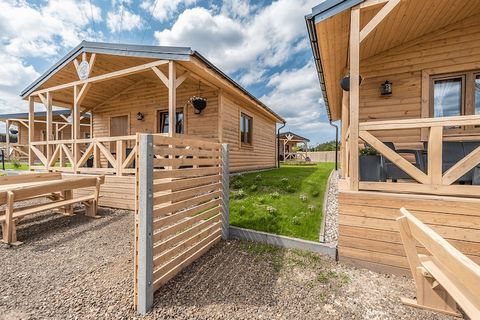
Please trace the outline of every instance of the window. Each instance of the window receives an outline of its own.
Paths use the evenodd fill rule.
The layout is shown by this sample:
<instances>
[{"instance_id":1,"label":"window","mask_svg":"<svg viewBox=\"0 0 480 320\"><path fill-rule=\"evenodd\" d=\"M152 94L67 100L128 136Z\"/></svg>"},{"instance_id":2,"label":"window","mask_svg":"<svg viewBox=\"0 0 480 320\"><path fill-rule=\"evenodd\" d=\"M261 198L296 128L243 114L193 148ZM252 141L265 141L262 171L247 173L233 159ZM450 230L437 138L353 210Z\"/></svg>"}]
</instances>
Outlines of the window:
<instances>
[{"instance_id":1,"label":"window","mask_svg":"<svg viewBox=\"0 0 480 320\"><path fill-rule=\"evenodd\" d=\"M169 129L169 121L168 112L164 112L160 111L158 113L158 132L161 133L168 133ZM177 110L176 115L176 128L175 133L183 134L184 132L184 116L183 112Z\"/></svg>"},{"instance_id":2,"label":"window","mask_svg":"<svg viewBox=\"0 0 480 320\"><path fill-rule=\"evenodd\" d=\"M253 121L252 117L249 116L243 113L241 113L240 124L240 129L241 143L244 144L251 145L252 143L252 135Z\"/></svg>"},{"instance_id":3,"label":"window","mask_svg":"<svg viewBox=\"0 0 480 320\"><path fill-rule=\"evenodd\" d=\"M435 117L444 117L468 115L480 114L480 73L476 72L467 72L447 75L433 76L430 79L430 116ZM460 127L458 126L445 128L449 133L458 134L467 133L476 127L470 126Z\"/></svg>"}]
</instances>

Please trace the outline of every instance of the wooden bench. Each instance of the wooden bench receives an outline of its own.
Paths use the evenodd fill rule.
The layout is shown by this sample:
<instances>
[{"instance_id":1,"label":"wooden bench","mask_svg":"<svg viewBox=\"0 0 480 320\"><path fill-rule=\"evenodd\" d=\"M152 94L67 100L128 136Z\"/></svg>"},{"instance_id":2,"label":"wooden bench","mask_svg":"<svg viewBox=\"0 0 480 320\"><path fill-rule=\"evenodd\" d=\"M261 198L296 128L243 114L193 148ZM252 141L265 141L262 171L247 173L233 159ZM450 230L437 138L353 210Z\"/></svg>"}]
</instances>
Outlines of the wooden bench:
<instances>
[{"instance_id":1,"label":"wooden bench","mask_svg":"<svg viewBox=\"0 0 480 320\"><path fill-rule=\"evenodd\" d=\"M97 207L100 190L100 186L104 183L104 176L78 177L63 180L61 173L34 173L14 176L10 176L0 177L0 205L6 205L5 210L0 211L0 221L2 228L3 242L10 244L18 244L16 234L16 224L23 218L28 215L48 210L59 209L58 212L67 215L74 215L73 206L76 203L83 203L86 208L86 215L92 217L96 217ZM14 204L19 201L30 200L36 198L47 198L53 201L50 202L14 208ZM84 196L74 197L73 190L78 189L88 188L95 187L94 193Z\"/></svg>"},{"instance_id":2,"label":"wooden bench","mask_svg":"<svg viewBox=\"0 0 480 320\"><path fill-rule=\"evenodd\" d=\"M461 316L458 311L457 304L472 319L480 319L480 267L454 247L430 228L424 224L404 208L399 209L403 215L397 219L403 244L409 264L416 286L416 299L401 298L403 303L412 306L444 313L455 316ZM417 254L417 242L427 249L428 254Z\"/></svg>"}]
</instances>

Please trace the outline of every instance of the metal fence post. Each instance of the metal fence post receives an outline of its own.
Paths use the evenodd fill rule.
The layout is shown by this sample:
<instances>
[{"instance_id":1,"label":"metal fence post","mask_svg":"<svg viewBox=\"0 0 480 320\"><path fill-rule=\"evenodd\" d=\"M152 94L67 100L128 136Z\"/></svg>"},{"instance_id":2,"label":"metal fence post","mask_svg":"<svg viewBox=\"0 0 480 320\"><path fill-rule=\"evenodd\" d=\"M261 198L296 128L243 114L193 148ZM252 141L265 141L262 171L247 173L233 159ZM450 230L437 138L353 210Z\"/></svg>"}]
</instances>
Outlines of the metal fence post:
<instances>
[{"instance_id":1,"label":"metal fence post","mask_svg":"<svg viewBox=\"0 0 480 320\"><path fill-rule=\"evenodd\" d=\"M151 308L153 304L153 206L153 136L150 134L139 135L139 178L138 176L139 192L138 208L139 212L138 227L139 232L138 237L138 269L137 273L138 291L137 310L142 314L146 314Z\"/></svg>"},{"instance_id":2,"label":"metal fence post","mask_svg":"<svg viewBox=\"0 0 480 320\"><path fill-rule=\"evenodd\" d=\"M229 237L229 144L222 144L222 188L223 186L222 195L222 238L226 241Z\"/></svg>"}]
</instances>

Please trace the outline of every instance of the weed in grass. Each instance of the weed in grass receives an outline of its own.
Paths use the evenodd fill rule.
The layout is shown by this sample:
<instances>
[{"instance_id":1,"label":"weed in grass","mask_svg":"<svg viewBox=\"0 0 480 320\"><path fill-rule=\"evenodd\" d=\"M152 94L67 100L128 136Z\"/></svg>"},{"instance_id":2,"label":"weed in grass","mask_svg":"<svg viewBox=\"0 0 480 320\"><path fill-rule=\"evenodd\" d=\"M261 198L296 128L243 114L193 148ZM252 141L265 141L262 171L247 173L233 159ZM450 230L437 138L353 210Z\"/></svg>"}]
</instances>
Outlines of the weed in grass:
<instances>
[{"instance_id":1,"label":"weed in grass","mask_svg":"<svg viewBox=\"0 0 480 320\"><path fill-rule=\"evenodd\" d=\"M312 264L312 266L318 265L321 262L322 258L317 254L310 251L296 249L292 251L294 252L296 256L300 257L307 261L307 262Z\"/></svg>"},{"instance_id":2,"label":"weed in grass","mask_svg":"<svg viewBox=\"0 0 480 320\"><path fill-rule=\"evenodd\" d=\"M294 187L292 185L288 185L287 187L286 185L285 191L287 191L289 193L294 193L296 191Z\"/></svg>"},{"instance_id":3,"label":"weed in grass","mask_svg":"<svg viewBox=\"0 0 480 320\"><path fill-rule=\"evenodd\" d=\"M261 181L262 180L262 176L263 175L259 174L255 176L255 180L257 181Z\"/></svg>"},{"instance_id":4,"label":"weed in grass","mask_svg":"<svg viewBox=\"0 0 480 320\"><path fill-rule=\"evenodd\" d=\"M266 211L272 215L276 215L278 212L278 211L275 207L269 206L267 206L266 210L268 210Z\"/></svg>"},{"instance_id":5,"label":"weed in grass","mask_svg":"<svg viewBox=\"0 0 480 320\"><path fill-rule=\"evenodd\" d=\"M295 225L300 225L301 223L301 218L297 216L294 216L292 219L292 224Z\"/></svg>"},{"instance_id":6,"label":"weed in grass","mask_svg":"<svg viewBox=\"0 0 480 320\"><path fill-rule=\"evenodd\" d=\"M238 191L233 193L233 198L236 199L241 199L245 198L246 194L243 190L244 189L239 189Z\"/></svg>"},{"instance_id":7,"label":"weed in grass","mask_svg":"<svg viewBox=\"0 0 480 320\"><path fill-rule=\"evenodd\" d=\"M254 192L258 190L258 186L255 184L254 184L249 187L249 191Z\"/></svg>"},{"instance_id":8,"label":"weed in grass","mask_svg":"<svg viewBox=\"0 0 480 320\"><path fill-rule=\"evenodd\" d=\"M318 197L320 194L321 193L317 190L312 190L310 193L312 197Z\"/></svg>"},{"instance_id":9,"label":"weed in grass","mask_svg":"<svg viewBox=\"0 0 480 320\"><path fill-rule=\"evenodd\" d=\"M339 275L339 277L341 284L348 284L351 280L348 274L344 272L341 272Z\"/></svg>"},{"instance_id":10,"label":"weed in grass","mask_svg":"<svg viewBox=\"0 0 480 320\"><path fill-rule=\"evenodd\" d=\"M242 187L242 183L240 179L235 177L230 178L232 179L230 183L230 185L232 188L233 189L238 189Z\"/></svg>"},{"instance_id":11,"label":"weed in grass","mask_svg":"<svg viewBox=\"0 0 480 320\"><path fill-rule=\"evenodd\" d=\"M265 204L266 200L266 198L264 197L259 197L258 200L260 204Z\"/></svg>"},{"instance_id":12,"label":"weed in grass","mask_svg":"<svg viewBox=\"0 0 480 320\"><path fill-rule=\"evenodd\" d=\"M289 181L289 179L285 177L284 177L280 180L283 185L287 185Z\"/></svg>"},{"instance_id":13,"label":"weed in grass","mask_svg":"<svg viewBox=\"0 0 480 320\"><path fill-rule=\"evenodd\" d=\"M241 206L239 209L239 214L244 215L247 211L245 206Z\"/></svg>"},{"instance_id":14,"label":"weed in grass","mask_svg":"<svg viewBox=\"0 0 480 320\"><path fill-rule=\"evenodd\" d=\"M310 212L314 212L316 208L314 205L308 205L308 209Z\"/></svg>"},{"instance_id":15,"label":"weed in grass","mask_svg":"<svg viewBox=\"0 0 480 320\"><path fill-rule=\"evenodd\" d=\"M321 302L322 304L326 302L327 301L327 297L325 293L323 292L322 291L319 295L320 304Z\"/></svg>"},{"instance_id":16,"label":"weed in grass","mask_svg":"<svg viewBox=\"0 0 480 320\"><path fill-rule=\"evenodd\" d=\"M335 271L331 270L327 270L329 271L322 271L318 273L316 279L318 282L325 283L329 281L338 277L338 275Z\"/></svg>"},{"instance_id":17,"label":"weed in grass","mask_svg":"<svg viewBox=\"0 0 480 320\"><path fill-rule=\"evenodd\" d=\"M274 199L278 199L280 196L281 195L277 192L274 192L270 194L271 198Z\"/></svg>"},{"instance_id":18,"label":"weed in grass","mask_svg":"<svg viewBox=\"0 0 480 320\"><path fill-rule=\"evenodd\" d=\"M299 198L302 202L306 202L307 200L308 199L306 194L301 194L299 197Z\"/></svg>"},{"instance_id":19,"label":"weed in grass","mask_svg":"<svg viewBox=\"0 0 480 320\"><path fill-rule=\"evenodd\" d=\"M11 158L11 162L12 166L16 169L19 169L22 165L19 159L17 158L13 158L12 160Z\"/></svg>"}]
</instances>

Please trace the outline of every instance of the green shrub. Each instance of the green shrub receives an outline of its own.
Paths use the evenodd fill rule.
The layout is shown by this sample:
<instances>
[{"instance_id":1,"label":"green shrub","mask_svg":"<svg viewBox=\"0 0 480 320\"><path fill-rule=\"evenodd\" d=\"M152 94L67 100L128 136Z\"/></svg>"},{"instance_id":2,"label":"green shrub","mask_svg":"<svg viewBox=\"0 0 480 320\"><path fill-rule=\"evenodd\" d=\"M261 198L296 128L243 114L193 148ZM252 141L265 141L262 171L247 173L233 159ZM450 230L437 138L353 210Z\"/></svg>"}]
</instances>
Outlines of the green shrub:
<instances>
[{"instance_id":1,"label":"green shrub","mask_svg":"<svg viewBox=\"0 0 480 320\"><path fill-rule=\"evenodd\" d=\"M257 181L261 181L262 180L262 176L263 175L259 174L255 176L255 180Z\"/></svg>"},{"instance_id":2,"label":"green shrub","mask_svg":"<svg viewBox=\"0 0 480 320\"><path fill-rule=\"evenodd\" d=\"M285 191L287 191L289 193L293 193L297 190L291 185L287 185L289 186L286 186Z\"/></svg>"},{"instance_id":3,"label":"green shrub","mask_svg":"<svg viewBox=\"0 0 480 320\"><path fill-rule=\"evenodd\" d=\"M21 162L18 160L20 159L14 158L11 161L11 163L15 169L17 169L21 167Z\"/></svg>"},{"instance_id":4,"label":"green shrub","mask_svg":"<svg viewBox=\"0 0 480 320\"><path fill-rule=\"evenodd\" d=\"M320 194L321 193L317 190L312 190L310 194L311 194L312 197L318 197Z\"/></svg>"},{"instance_id":5,"label":"green shrub","mask_svg":"<svg viewBox=\"0 0 480 320\"><path fill-rule=\"evenodd\" d=\"M285 177L280 180L282 184L286 185L287 183L288 185L289 179Z\"/></svg>"},{"instance_id":6,"label":"green shrub","mask_svg":"<svg viewBox=\"0 0 480 320\"><path fill-rule=\"evenodd\" d=\"M253 192L257 191L258 187L258 186L254 184L250 186L249 189L252 193Z\"/></svg>"}]
</instances>

